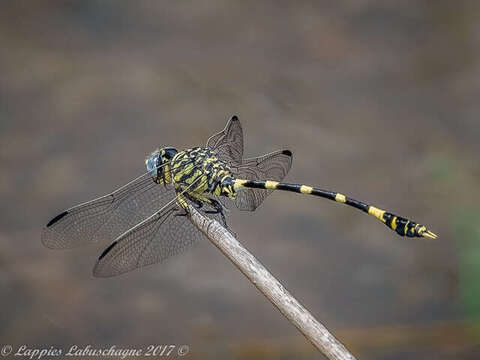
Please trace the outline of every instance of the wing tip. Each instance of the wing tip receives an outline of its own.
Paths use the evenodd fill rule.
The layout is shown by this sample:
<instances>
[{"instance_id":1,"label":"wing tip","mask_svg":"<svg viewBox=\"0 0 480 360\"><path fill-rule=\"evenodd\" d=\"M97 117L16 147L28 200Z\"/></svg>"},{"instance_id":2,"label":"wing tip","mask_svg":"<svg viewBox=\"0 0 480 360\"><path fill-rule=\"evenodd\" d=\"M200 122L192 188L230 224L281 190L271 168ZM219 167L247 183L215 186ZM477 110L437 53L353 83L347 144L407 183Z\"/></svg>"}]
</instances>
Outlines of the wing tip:
<instances>
[{"instance_id":1,"label":"wing tip","mask_svg":"<svg viewBox=\"0 0 480 360\"><path fill-rule=\"evenodd\" d=\"M61 213L53 218L48 222L46 226L47 228L51 226L60 220L68 214L68 211L65 211Z\"/></svg>"},{"instance_id":2,"label":"wing tip","mask_svg":"<svg viewBox=\"0 0 480 360\"><path fill-rule=\"evenodd\" d=\"M97 278L109 278L115 276L115 274L102 273L102 272L98 265L98 261L97 263L94 267L92 273L93 276Z\"/></svg>"},{"instance_id":3,"label":"wing tip","mask_svg":"<svg viewBox=\"0 0 480 360\"><path fill-rule=\"evenodd\" d=\"M99 267L99 263L97 262L94 267L92 271L92 275L97 278L105 278L112 277L112 275L104 274Z\"/></svg>"},{"instance_id":4,"label":"wing tip","mask_svg":"<svg viewBox=\"0 0 480 360\"><path fill-rule=\"evenodd\" d=\"M118 240L115 240L105 249L104 250L99 257L93 269L92 273L94 277L100 278L111 277L115 275L108 272L105 272L105 268L100 264L102 264L101 260L118 244Z\"/></svg>"},{"instance_id":5,"label":"wing tip","mask_svg":"<svg viewBox=\"0 0 480 360\"><path fill-rule=\"evenodd\" d=\"M54 246L55 245L51 243L49 237L48 239L48 234L46 233L47 229L46 227L42 233L41 238L41 242L43 246L49 249L58 249L58 247Z\"/></svg>"}]
</instances>

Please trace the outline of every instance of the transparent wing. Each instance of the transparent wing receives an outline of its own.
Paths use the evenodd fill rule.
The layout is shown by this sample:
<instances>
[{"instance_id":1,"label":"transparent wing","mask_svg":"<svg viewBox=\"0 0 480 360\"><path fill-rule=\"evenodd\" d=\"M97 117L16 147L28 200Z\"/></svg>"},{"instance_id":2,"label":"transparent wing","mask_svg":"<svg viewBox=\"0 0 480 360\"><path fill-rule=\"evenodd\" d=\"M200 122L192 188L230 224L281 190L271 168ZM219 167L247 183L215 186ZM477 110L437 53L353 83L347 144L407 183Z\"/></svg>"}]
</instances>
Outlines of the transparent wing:
<instances>
[{"instance_id":1,"label":"transparent wing","mask_svg":"<svg viewBox=\"0 0 480 360\"><path fill-rule=\"evenodd\" d=\"M227 123L226 127L220 132L210 137L207 142L207 147L217 152L219 156L219 159L233 165L238 165L242 163L243 151L243 131L239 120L237 116L233 116Z\"/></svg>"},{"instance_id":2,"label":"transparent wing","mask_svg":"<svg viewBox=\"0 0 480 360\"><path fill-rule=\"evenodd\" d=\"M122 235L111 244L100 256L93 270L94 277L109 277L128 272L141 267L158 263L170 257L182 253L205 236L193 225L182 209L174 200L165 205L162 209ZM222 223L221 219L219 214L205 214L211 217ZM210 206L206 204L201 210L208 210ZM187 202L192 203L186 199Z\"/></svg>"},{"instance_id":3,"label":"transparent wing","mask_svg":"<svg viewBox=\"0 0 480 360\"><path fill-rule=\"evenodd\" d=\"M287 174L291 167L292 161L292 153L288 150L280 150L259 157L246 159L243 160L241 165L237 167L233 167L234 176L239 179L258 180L267 180L282 181ZM241 210L248 211L252 211L256 209L271 192L273 190L253 189L241 189L237 194L235 202L236 206Z\"/></svg>"},{"instance_id":4,"label":"transparent wing","mask_svg":"<svg viewBox=\"0 0 480 360\"><path fill-rule=\"evenodd\" d=\"M67 210L53 218L42 231L41 241L47 248L60 249L72 248L102 240L112 240L158 210L170 199L175 196L173 186L156 184L153 180L150 173L146 173L111 193L91 201L78 205Z\"/></svg>"}]
</instances>

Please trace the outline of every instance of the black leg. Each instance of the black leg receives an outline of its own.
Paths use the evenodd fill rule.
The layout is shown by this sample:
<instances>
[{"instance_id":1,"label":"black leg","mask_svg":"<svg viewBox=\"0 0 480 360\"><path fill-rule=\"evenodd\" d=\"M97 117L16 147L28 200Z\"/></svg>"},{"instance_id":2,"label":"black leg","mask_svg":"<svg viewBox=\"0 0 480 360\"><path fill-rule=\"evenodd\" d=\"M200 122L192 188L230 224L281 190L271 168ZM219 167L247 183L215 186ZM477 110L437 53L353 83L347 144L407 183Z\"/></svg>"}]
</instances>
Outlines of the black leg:
<instances>
[{"instance_id":1,"label":"black leg","mask_svg":"<svg viewBox=\"0 0 480 360\"><path fill-rule=\"evenodd\" d=\"M194 197L187 193L185 193L184 196L198 207L196 208L199 209L203 207L203 202L201 200L194 198Z\"/></svg>"},{"instance_id":2,"label":"black leg","mask_svg":"<svg viewBox=\"0 0 480 360\"><path fill-rule=\"evenodd\" d=\"M187 210L182 207L176 211L179 211L179 213L175 213L174 216L179 216L183 217L188 215L189 214Z\"/></svg>"},{"instance_id":3,"label":"black leg","mask_svg":"<svg viewBox=\"0 0 480 360\"><path fill-rule=\"evenodd\" d=\"M204 210L204 213L213 214L220 214L222 219L223 225L228 229L227 223L226 222L226 218L224 213L224 209L221 203L214 199L210 198L209 197L210 203L210 205L215 209L213 210Z\"/></svg>"}]
</instances>

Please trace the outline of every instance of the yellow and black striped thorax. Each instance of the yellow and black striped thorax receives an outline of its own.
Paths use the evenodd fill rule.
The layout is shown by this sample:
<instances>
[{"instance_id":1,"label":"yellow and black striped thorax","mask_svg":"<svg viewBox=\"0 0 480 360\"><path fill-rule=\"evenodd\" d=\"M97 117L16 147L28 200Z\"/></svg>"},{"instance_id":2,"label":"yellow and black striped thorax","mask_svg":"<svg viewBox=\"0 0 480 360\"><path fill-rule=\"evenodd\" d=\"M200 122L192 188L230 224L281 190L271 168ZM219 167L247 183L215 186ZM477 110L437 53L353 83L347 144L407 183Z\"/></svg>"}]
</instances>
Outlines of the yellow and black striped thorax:
<instances>
[{"instance_id":1,"label":"yellow and black striped thorax","mask_svg":"<svg viewBox=\"0 0 480 360\"><path fill-rule=\"evenodd\" d=\"M232 172L230 167L226 162L219 160L217 152L208 148L196 147L178 152L173 158L170 164L169 169L173 182L178 190L183 190L191 186L188 192L203 193L210 193L214 195L226 195L234 198Z\"/></svg>"}]
</instances>

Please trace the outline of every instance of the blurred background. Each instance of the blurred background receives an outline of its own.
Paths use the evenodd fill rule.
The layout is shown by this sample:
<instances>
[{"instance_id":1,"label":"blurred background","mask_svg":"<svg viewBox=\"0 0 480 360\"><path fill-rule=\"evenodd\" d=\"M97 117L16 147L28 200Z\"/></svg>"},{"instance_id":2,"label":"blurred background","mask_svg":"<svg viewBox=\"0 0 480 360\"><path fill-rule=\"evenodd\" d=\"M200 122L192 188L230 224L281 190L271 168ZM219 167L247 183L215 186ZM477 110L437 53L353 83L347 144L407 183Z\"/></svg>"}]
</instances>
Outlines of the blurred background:
<instances>
[{"instance_id":1,"label":"blurred background","mask_svg":"<svg viewBox=\"0 0 480 360\"><path fill-rule=\"evenodd\" d=\"M136 347L152 344L189 344L188 359L310 359L322 357L208 240L178 258L115 278L97 279L90 274L95 260L108 243L70 251L50 251L40 244L41 229L52 216L73 205L107 193L144 172L144 156L159 146L171 145L180 148L203 145L210 135L222 129L230 116L237 113L244 127L246 156L254 156L285 147L294 151L294 164L286 180L336 190L428 225L439 237L437 241L400 238L372 218L350 208L324 200L276 192L254 213L231 211L230 223L240 240L322 322L360 359L480 359L480 235L479 178L480 50L479 3L475 1L422 1L387 2L376 0L280 2L63 1L2 1L0 8L0 145L0 298L1 344L67 348L72 345Z\"/></svg>"}]
</instances>

